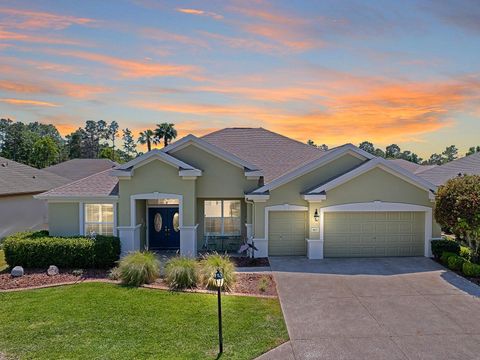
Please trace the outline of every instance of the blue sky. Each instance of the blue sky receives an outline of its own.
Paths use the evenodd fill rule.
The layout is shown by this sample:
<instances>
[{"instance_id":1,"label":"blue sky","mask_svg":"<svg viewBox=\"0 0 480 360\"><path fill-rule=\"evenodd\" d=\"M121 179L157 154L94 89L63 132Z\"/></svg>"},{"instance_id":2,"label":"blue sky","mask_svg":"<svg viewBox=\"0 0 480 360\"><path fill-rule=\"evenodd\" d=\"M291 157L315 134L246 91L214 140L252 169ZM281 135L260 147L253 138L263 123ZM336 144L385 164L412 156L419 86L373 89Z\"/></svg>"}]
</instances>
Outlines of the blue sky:
<instances>
[{"instance_id":1,"label":"blue sky","mask_svg":"<svg viewBox=\"0 0 480 360\"><path fill-rule=\"evenodd\" d=\"M137 132L161 122L174 122L181 135L192 133L199 135L226 126L261 126L303 141L310 139L333 146L348 142L357 143L368 139L380 147L395 142L424 156L443 150L447 145L456 144L463 152L470 146L480 144L480 2L474 0L414 1L197 1L15 1L5 0L0 5L0 115L17 120L53 123L66 135L89 119L115 121Z\"/></svg>"}]
</instances>

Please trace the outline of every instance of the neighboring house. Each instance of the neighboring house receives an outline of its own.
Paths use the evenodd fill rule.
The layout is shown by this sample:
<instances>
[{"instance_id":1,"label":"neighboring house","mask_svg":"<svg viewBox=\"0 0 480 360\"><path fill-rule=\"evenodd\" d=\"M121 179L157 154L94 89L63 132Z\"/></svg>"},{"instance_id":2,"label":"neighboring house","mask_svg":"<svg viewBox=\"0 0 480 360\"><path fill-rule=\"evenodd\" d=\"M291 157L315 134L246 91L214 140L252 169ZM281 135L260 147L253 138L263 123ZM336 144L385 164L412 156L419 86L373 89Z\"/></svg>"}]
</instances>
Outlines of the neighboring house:
<instances>
[{"instance_id":1,"label":"neighboring house","mask_svg":"<svg viewBox=\"0 0 480 360\"><path fill-rule=\"evenodd\" d=\"M73 159L55 165L44 168L43 170L50 172L69 179L75 181L114 167L118 165L117 163L112 161L109 159Z\"/></svg>"},{"instance_id":2,"label":"neighboring house","mask_svg":"<svg viewBox=\"0 0 480 360\"><path fill-rule=\"evenodd\" d=\"M49 228L52 235L88 234L92 231L102 234L114 234L120 237L123 253L144 249L178 249L182 255L196 255L198 251L212 247L222 250L237 250L242 239L251 239L258 249L255 256L290 255L306 255L310 258L370 256L430 256L430 239L440 236L440 229L431 217L436 186L392 162L376 157L350 144L324 151L261 128L228 128L200 137L189 135L160 150L153 150L127 163L41 194L36 198L48 200L49 209Z\"/></svg>"},{"instance_id":3,"label":"neighboring house","mask_svg":"<svg viewBox=\"0 0 480 360\"><path fill-rule=\"evenodd\" d=\"M427 170L437 167L437 165L423 165L402 159L389 159L391 162L415 174L419 174Z\"/></svg>"},{"instance_id":4,"label":"neighboring house","mask_svg":"<svg viewBox=\"0 0 480 360\"><path fill-rule=\"evenodd\" d=\"M45 229L47 224L47 205L44 200L34 199L33 195L41 193L69 182L70 180L60 176L0 157L0 239L14 232L29 230Z\"/></svg>"},{"instance_id":5,"label":"neighboring house","mask_svg":"<svg viewBox=\"0 0 480 360\"><path fill-rule=\"evenodd\" d=\"M420 176L430 182L438 186L444 184L447 180L463 175L480 175L480 153L474 153L474 154L457 159L447 163L427 170L421 173Z\"/></svg>"}]
</instances>

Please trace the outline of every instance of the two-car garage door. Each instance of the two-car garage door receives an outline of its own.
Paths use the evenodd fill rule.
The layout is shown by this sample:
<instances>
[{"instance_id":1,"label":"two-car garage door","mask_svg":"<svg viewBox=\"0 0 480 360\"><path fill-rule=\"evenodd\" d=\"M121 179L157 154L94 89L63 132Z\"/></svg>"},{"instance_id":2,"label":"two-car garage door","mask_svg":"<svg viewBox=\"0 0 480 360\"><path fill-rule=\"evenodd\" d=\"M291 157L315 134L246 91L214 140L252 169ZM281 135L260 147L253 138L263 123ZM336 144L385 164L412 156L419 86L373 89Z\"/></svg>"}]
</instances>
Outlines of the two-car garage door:
<instances>
[{"instance_id":1,"label":"two-car garage door","mask_svg":"<svg viewBox=\"0 0 480 360\"><path fill-rule=\"evenodd\" d=\"M359 257L392 256L424 256L424 240L425 212L325 212L324 217L324 257Z\"/></svg>"}]
</instances>

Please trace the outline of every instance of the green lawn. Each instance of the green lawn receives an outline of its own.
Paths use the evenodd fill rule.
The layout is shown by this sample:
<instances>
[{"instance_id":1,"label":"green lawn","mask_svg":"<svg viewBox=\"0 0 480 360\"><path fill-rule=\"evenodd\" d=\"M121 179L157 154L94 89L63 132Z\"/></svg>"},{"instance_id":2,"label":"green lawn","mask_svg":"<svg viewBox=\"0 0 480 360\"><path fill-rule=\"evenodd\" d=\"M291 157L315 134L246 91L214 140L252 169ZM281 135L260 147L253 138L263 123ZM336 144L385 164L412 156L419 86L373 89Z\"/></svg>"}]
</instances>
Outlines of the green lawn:
<instances>
[{"instance_id":1,"label":"green lawn","mask_svg":"<svg viewBox=\"0 0 480 360\"><path fill-rule=\"evenodd\" d=\"M0 321L1 327L0 352L23 359L199 359L216 358L218 346L217 307L217 296L205 294L177 293L138 288L128 288L117 285L101 283L85 283L76 285L9 293L0 293ZM224 359L252 359L287 340L288 336L278 300L247 297L223 296Z\"/></svg>"},{"instance_id":2,"label":"green lawn","mask_svg":"<svg viewBox=\"0 0 480 360\"><path fill-rule=\"evenodd\" d=\"M6 263L4 255L4 251L2 250L0 250L0 273L8 267L7 263Z\"/></svg>"}]
</instances>

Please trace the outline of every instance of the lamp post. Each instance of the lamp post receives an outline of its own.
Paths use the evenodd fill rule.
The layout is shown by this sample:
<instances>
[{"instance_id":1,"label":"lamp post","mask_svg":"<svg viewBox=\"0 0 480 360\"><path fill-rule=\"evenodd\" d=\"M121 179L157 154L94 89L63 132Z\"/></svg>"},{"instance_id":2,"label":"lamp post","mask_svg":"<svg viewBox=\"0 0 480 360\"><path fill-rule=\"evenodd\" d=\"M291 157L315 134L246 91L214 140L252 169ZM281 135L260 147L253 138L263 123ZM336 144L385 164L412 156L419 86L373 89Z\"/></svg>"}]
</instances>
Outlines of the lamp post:
<instances>
[{"instance_id":1,"label":"lamp post","mask_svg":"<svg viewBox=\"0 0 480 360\"><path fill-rule=\"evenodd\" d=\"M219 335L219 354L223 353L223 343L222 328L222 324L221 303L221 288L223 287L224 281L223 275L220 270L221 269L217 269L217 270L214 277L215 280L215 284L217 288L218 294L217 299L218 297L218 313Z\"/></svg>"}]
</instances>

